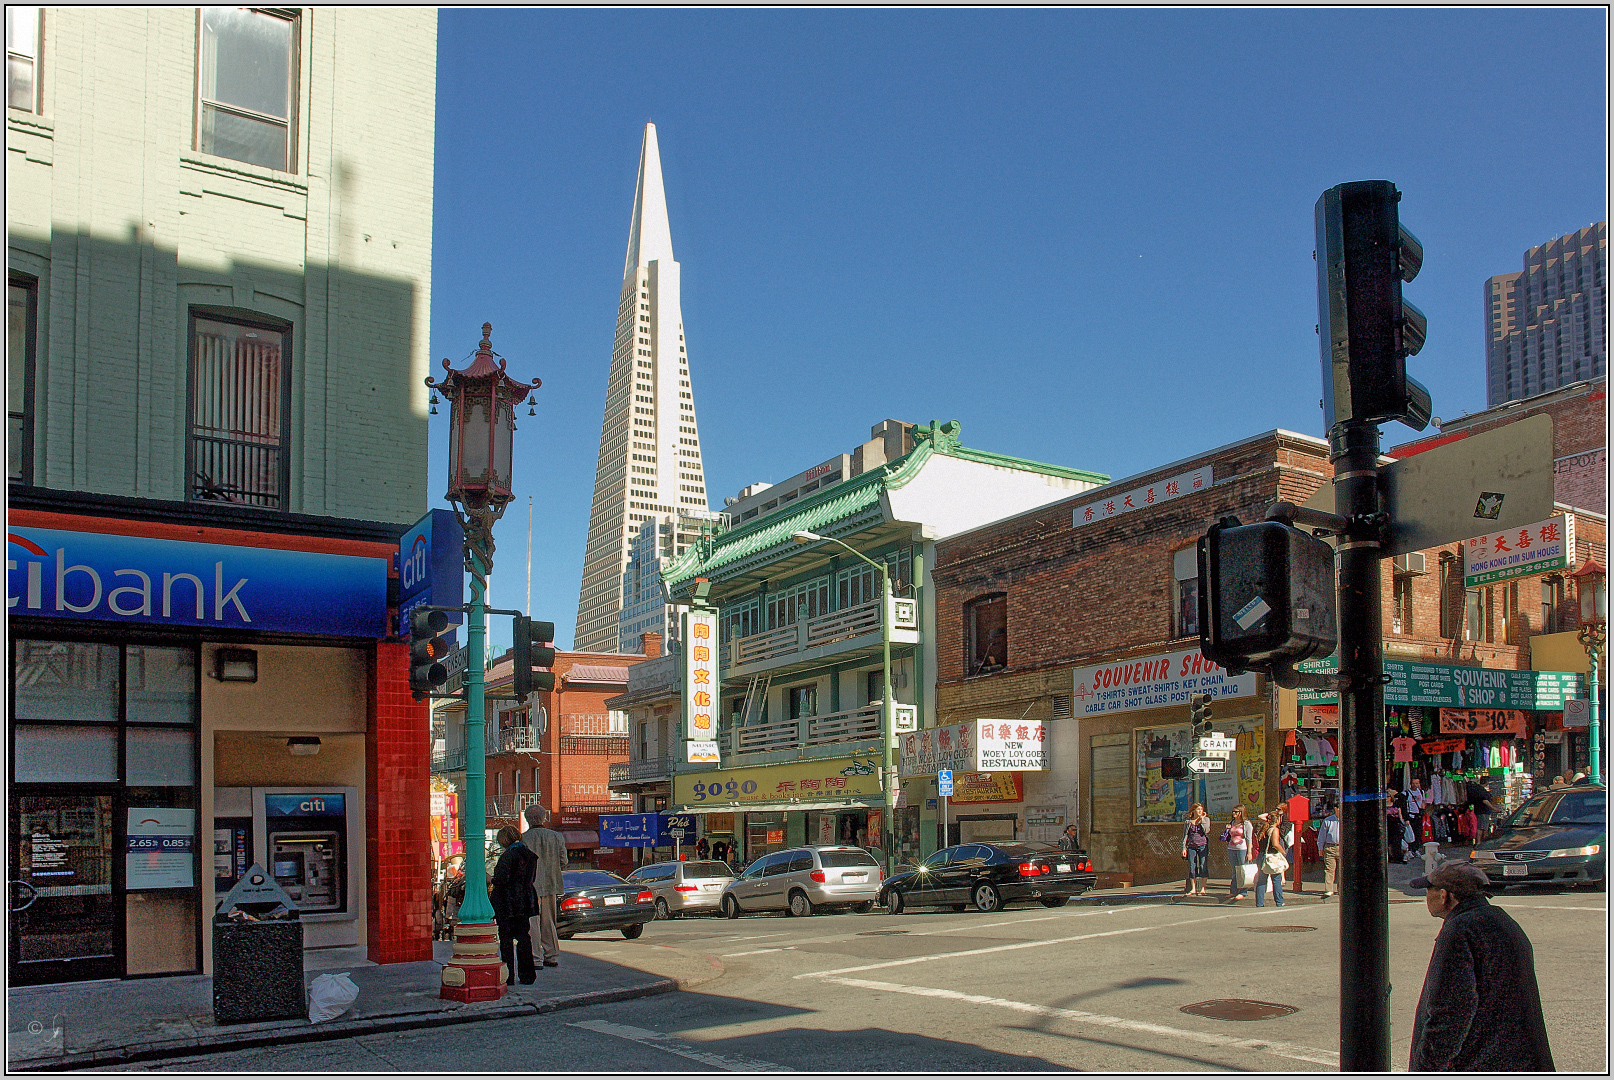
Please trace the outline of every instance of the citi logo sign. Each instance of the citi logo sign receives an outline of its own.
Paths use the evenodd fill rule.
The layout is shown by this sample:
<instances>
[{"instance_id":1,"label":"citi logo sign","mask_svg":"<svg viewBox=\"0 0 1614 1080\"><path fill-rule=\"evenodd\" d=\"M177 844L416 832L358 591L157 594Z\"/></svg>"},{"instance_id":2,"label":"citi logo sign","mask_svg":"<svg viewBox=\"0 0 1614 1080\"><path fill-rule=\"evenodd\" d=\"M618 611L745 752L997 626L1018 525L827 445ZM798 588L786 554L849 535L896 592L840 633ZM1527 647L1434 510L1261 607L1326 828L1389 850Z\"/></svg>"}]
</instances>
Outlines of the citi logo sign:
<instances>
[{"instance_id":1,"label":"citi logo sign","mask_svg":"<svg viewBox=\"0 0 1614 1080\"><path fill-rule=\"evenodd\" d=\"M429 572L429 545L423 532L414 537L409 549L407 557L401 561L400 576L402 589L408 591L425 582Z\"/></svg>"},{"instance_id":2,"label":"citi logo sign","mask_svg":"<svg viewBox=\"0 0 1614 1080\"><path fill-rule=\"evenodd\" d=\"M121 617L174 618L190 622L225 622L227 610L235 613L228 621L249 624L253 621L240 593L250 580L242 576L227 588L223 560L214 561L211 585L196 573L121 568L108 571L83 563L71 563L65 546L50 552L20 533L8 532L8 610L20 613L37 612L91 615L100 612Z\"/></svg>"}]
</instances>

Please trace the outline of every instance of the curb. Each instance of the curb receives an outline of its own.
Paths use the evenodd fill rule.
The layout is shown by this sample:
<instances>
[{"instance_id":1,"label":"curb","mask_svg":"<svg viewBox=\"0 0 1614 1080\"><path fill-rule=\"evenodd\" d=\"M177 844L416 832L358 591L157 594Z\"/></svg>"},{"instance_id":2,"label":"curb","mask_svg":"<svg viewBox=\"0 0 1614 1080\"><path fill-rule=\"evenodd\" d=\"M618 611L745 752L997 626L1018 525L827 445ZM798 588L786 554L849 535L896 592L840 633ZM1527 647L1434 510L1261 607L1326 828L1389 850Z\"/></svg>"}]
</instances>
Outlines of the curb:
<instances>
[{"instance_id":1,"label":"curb","mask_svg":"<svg viewBox=\"0 0 1614 1080\"><path fill-rule=\"evenodd\" d=\"M706 956L712 971L698 976L659 979L648 984L582 993L486 1009L385 1014L295 1028L239 1034L233 1037L221 1034L15 1061L7 1063L7 1072L46 1072L101 1068L108 1066L225 1051L334 1040L368 1034L441 1027L551 1013L556 1011L653 996L698 986L722 975L725 969L718 957Z\"/></svg>"}]
</instances>

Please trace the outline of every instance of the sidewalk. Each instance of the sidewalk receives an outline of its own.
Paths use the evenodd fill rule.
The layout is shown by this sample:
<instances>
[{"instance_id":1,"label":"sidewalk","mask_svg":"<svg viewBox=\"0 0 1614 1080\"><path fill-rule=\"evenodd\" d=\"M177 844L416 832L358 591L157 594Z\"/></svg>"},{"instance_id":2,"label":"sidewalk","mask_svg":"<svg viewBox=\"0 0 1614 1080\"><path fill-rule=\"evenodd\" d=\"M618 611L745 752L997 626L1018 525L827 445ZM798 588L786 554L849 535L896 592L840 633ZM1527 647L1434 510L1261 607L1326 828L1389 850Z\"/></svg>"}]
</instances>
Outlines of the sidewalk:
<instances>
[{"instance_id":1,"label":"sidewalk","mask_svg":"<svg viewBox=\"0 0 1614 1080\"><path fill-rule=\"evenodd\" d=\"M434 961L378 966L365 961L305 972L307 984L323 970L347 971L361 993L351 1008L334 1020L315 1025L305 1020L219 1025L212 1018L211 976L119 980L8 989L8 1070L13 1071L95 1068L125 1062L295 1042L335 1039L370 1033L499 1019L659 994L712 981L724 972L718 958L683 949L644 943L629 966L593 958L569 947L563 950L559 967L543 969L535 985L514 987L499 1001L464 1004L438 998L441 963L452 955L452 943L434 942Z\"/></svg>"}]
</instances>

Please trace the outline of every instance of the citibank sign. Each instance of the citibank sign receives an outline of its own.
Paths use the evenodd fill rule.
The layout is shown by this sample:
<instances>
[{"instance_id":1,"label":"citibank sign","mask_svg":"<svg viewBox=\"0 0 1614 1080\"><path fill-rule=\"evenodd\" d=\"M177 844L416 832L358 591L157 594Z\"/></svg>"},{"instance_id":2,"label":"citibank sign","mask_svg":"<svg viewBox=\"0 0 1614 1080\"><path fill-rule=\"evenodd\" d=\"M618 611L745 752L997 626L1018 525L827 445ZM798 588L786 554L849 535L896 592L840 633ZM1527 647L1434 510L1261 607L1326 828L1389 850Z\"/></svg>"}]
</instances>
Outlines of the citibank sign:
<instances>
[{"instance_id":1,"label":"citibank sign","mask_svg":"<svg viewBox=\"0 0 1614 1080\"><path fill-rule=\"evenodd\" d=\"M20 616L374 637L386 635L387 559L15 526L7 531L8 615Z\"/></svg>"}]
</instances>

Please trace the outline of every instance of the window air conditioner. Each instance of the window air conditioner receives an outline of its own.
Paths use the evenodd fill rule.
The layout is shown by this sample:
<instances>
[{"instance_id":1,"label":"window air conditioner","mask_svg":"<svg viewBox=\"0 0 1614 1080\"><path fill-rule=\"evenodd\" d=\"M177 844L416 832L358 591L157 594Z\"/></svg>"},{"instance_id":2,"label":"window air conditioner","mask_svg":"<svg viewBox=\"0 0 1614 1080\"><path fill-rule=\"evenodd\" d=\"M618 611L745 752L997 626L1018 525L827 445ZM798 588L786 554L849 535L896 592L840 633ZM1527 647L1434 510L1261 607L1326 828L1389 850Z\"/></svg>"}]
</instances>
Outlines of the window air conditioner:
<instances>
[{"instance_id":1,"label":"window air conditioner","mask_svg":"<svg viewBox=\"0 0 1614 1080\"><path fill-rule=\"evenodd\" d=\"M1392 560L1395 573L1409 575L1423 575L1427 573L1425 553L1420 552L1411 552L1396 557Z\"/></svg>"}]
</instances>

